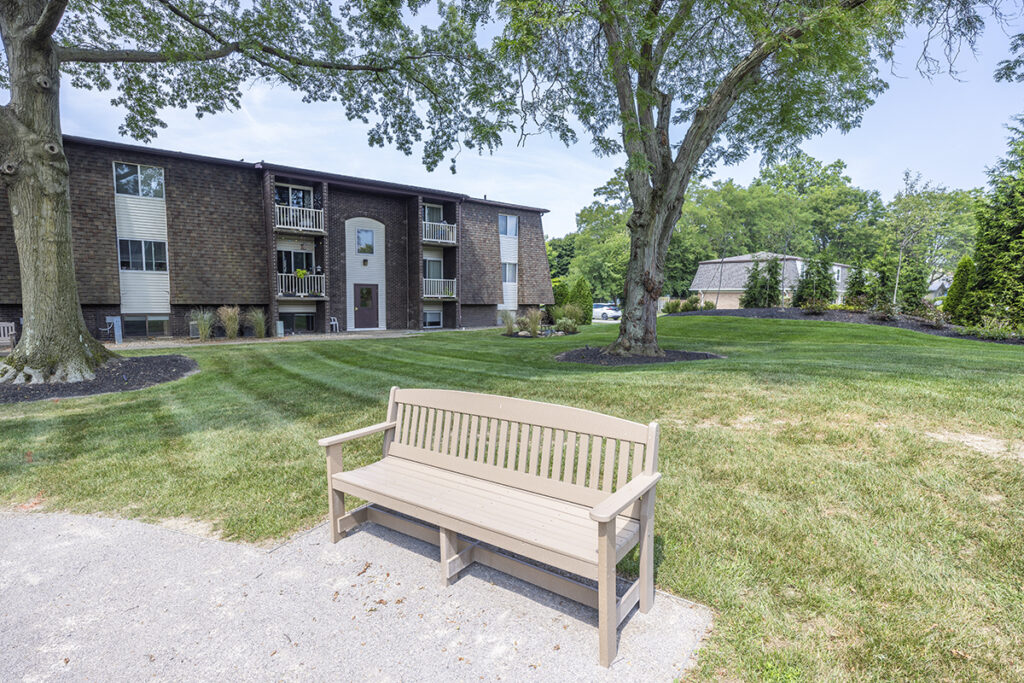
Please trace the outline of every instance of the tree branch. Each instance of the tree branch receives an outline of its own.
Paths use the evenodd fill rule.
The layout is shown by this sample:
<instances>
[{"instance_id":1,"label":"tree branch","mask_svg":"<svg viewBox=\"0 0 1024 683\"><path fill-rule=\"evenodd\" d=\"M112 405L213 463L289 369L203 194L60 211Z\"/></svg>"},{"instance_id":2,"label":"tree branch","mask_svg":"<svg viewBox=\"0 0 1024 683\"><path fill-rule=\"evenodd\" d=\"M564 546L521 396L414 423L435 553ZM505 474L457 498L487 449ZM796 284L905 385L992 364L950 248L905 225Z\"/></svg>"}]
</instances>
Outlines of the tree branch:
<instances>
[{"instance_id":1,"label":"tree branch","mask_svg":"<svg viewBox=\"0 0 1024 683\"><path fill-rule=\"evenodd\" d=\"M60 62L97 63L163 63L179 61L211 61L220 59L241 51L238 43L229 43L219 48L199 53L179 55L167 52L124 49L109 49L78 47L56 47L57 55Z\"/></svg>"},{"instance_id":2,"label":"tree branch","mask_svg":"<svg viewBox=\"0 0 1024 683\"><path fill-rule=\"evenodd\" d=\"M646 208L652 190L646 176L642 177L636 166L640 159L646 159L644 147L640 141L641 132L631 76L623 57L623 48L621 35L618 28L618 22L609 0L601 0L600 7L602 16L600 23L606 39L612 70L612 78L616 91L622 122L622 134L623 144L629 160L626 167L626 177L634 204L634 212L643 212Z\"/></svg>"},{"instance_id":3,"label":"tree branch","mask_svg":"<svg viewBox=\"0 0 1024 683\"><path fill-rule=\"evenodd\" d=\"M684 185L697 162L707 149L739 95L743 85L758 72L764 61L779 49L782 44L800 38L821 15L833 8L825 8L800 22L776 33L772 41L764 40L756 44L747 55L736 64L722 80L705 102L697 110L684 139L678 150L672 172L673 187L678 188ZM868 0L841 0L838 6L839 10L850 11L868 2Z\"/></svg>"},{"instance_id":4,"label":"tree branch","mask_svg":"<svg viewBox=\"0 0 1024 683\"><path fill-rule=\"evenodd\" d=\"M36 41L44 40L50 38L56 30L63 16L67 6L67 0L48 0L44 6L38 18L28 34L31 40Z\"/></svg>"}]
</instances>

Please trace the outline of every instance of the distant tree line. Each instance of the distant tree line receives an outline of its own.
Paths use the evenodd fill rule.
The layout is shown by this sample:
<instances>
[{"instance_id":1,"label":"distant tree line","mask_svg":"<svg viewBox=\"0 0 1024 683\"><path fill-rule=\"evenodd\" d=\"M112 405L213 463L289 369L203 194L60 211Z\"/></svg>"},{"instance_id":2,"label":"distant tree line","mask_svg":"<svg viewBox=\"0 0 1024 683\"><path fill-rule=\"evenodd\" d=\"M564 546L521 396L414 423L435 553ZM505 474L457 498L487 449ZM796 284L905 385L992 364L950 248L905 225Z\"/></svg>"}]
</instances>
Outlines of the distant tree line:
<instances>
[{"instance_id":1,"label":"distant tree line","mask_svg":"<svg viewBox=\"0 0 1024 683\"><path fill-rule=\"evenodd\" d=\"M853 265L869 283L872 297L881 299L883 292L899 306L912 308L936 281L953 273L961 257L972 252L978 228L975 212L982 191L949 190L906 172L903 187L889 203L884 202L877 191L854 187L840 160L825 164L803 153L766 168L747 187L730 180L691 185L681 216L672 235L665 266L665 295L685 296L700 261L759 251L767 251ZM590 284L597 299L612 300L621 297L629 254L629 237L626 225L632 209L622 172L594 192L599 199L577 213L577 231L547 241L552 277L584 277Z\"/></svg>"}]
</instances>

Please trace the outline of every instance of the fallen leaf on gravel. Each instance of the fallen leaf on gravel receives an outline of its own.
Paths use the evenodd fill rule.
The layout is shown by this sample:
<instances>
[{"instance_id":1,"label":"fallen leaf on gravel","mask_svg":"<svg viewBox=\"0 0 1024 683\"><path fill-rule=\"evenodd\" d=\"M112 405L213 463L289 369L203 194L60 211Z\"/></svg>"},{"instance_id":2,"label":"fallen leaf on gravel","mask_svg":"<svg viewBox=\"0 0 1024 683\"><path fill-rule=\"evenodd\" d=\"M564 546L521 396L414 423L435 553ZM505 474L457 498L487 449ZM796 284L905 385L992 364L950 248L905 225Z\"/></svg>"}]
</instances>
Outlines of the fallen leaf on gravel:
<instances>
[{"instance_id":1,"label":"fallen leaf on gravel","mask_svg":"<svg viewBox=\"0 0 1024 683\"><path fill-rule=\"evenodd\" d=\"M357 577L362 575L368 570L371 565L371 562L366 562L362 570L357 573Z\"/></svg>"}]
</instances>

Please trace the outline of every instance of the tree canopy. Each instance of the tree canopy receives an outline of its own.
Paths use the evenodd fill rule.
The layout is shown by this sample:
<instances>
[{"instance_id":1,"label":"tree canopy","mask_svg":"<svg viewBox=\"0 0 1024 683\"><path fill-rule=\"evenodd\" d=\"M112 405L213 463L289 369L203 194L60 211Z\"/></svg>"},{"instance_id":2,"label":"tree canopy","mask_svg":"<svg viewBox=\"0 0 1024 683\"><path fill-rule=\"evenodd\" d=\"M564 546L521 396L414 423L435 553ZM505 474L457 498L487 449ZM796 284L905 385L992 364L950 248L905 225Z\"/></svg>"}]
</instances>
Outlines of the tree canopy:
<instances>
[{"instance_id":1,"label":"tree canopy","mask_svg":"<svg viewBox=\"0 0 1024 683\"><path fill-rule=\"evenodd\" d=\"M920 175L906 174L904 188L887 204L877 191L855 187L840 160L825 164L803 153L785 161L766 166L747 187L730 180L692 184L671 237L665 263L665 293L680 297L687 292L699 261L761 251L775 252L810 258L822 252L832 261L865 266L870 270L891 270L891 283L894 287L900 241L909 236L904 255L914 273L924 273L926 286L943 276L951 276L959 259L972 251L976 227L974 211L980 191L951 190L921 180ZM577 231L549 243L558 256L552 267L589 278L598 298L621 298L628 255L628 222L631 212L628 201L623 201L622 172L594 192L601 198L577 213ZM566 243L573 244L573 254L566 259Z\"/></svg>"}]
</instances>

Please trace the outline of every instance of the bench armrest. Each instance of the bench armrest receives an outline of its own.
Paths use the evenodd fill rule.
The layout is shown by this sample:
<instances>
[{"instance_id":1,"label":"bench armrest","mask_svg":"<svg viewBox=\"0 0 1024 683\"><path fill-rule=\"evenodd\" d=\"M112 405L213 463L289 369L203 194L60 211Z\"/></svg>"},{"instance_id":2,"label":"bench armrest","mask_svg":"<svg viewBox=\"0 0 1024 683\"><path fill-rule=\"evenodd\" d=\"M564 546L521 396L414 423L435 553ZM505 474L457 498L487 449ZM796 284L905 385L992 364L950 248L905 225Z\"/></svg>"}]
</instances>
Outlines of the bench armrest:
<instances>
[{"instance_id":1,"label":"bench armrest","mask_svg":"<svg viewBox=\"0 0 1024 683\"><path fill-rule=\"evenodd\" d=\"M652 475L642 475L633 479L623 487L593 507L590 512L590 519L599 522L608 522L615 518L624 510L654 487L661 478L660 472Z\"/></svg>"},{"instance_id":2,"label":"bench armrest","mask_svg":"<svg viewBox=\"0 0 1024 683\"><path fill-rule=\"evenodd\" d=\"M381 432L385 432L395 428L397 423L393 421L381 423L318 440L319 446L326 447L343 443Z\"/></svg>"}]
</instances>

